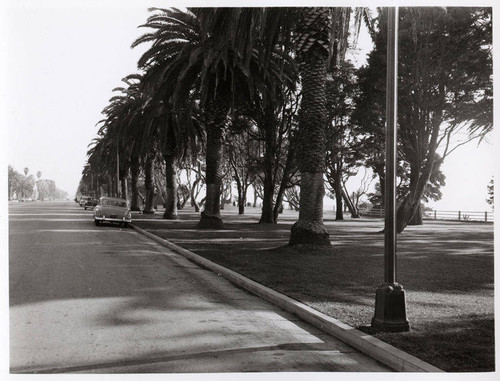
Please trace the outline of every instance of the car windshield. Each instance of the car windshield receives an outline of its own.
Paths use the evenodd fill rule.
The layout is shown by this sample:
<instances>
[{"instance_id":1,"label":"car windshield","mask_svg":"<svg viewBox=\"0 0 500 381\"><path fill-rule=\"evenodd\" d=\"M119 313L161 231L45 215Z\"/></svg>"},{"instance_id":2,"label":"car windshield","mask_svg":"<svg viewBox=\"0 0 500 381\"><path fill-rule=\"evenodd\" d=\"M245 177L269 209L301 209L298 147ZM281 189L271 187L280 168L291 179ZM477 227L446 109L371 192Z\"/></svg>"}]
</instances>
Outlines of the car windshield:
<instances>
[{"instance_id":1,"label":"car windshield","mask_svg":"<svg viewBox=\"0 0 500 381\"><path fill-rule=\"evenodd\" d=\"M114 206L121 207L126 207L126 202L117 200L108 200L104 199L106 200L102 200L102 205Z\"/></svg>"}]
</instances>

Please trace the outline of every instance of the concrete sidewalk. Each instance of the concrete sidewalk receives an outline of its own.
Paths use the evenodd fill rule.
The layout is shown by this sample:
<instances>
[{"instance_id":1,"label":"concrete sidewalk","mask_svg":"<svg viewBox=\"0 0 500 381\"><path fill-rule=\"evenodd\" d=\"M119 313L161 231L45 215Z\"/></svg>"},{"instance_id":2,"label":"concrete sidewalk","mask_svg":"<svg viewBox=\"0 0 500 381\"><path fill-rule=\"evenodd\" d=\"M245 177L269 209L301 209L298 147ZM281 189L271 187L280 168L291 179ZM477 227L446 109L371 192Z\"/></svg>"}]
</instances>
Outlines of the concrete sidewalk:
<instances>
[{"instance_id":1,"label":"concrete sidewalk","mask_svg":"<svg viewBox=\"0 0 500 381\"><path fill-rule=\"evenodd\" d=\"M214 263L161 237L165 237L164 224L175 224L177 221L164 221L160 211L155 214L143 215L135 215L134 229L147 236L166 247L228 279L233 283L290 312L325 332L372 358L387 366L386 371L390 369L398 371L421 372L441 372L441 370L377 339L342 323L286 296L281 294L228 269ZM353 371L363 371L359 368ZM163 231L162 235L157 233Z\"/></svg>"}]
</instances>

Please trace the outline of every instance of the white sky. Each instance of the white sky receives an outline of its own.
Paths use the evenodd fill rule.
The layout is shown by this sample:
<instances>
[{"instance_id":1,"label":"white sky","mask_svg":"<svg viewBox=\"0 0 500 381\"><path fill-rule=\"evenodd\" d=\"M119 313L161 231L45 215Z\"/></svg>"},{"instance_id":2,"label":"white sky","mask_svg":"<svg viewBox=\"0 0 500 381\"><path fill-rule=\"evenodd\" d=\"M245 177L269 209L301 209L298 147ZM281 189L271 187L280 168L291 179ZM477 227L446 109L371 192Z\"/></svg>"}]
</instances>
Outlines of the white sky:
<instances>
[{"instance_id":1,"label":"white sky","mask_svg":"<svg viewBox=\"0 0 500 381\"><path fill-rule=\"evenodd\" d=\"M8 162L19 170L27 166L32 173L41 170L44 178L54 179L58 187L69 192L71 198L76 190L86 157L87 146L96 134L96 123L102 119L101 111L108 103L113 88L120 85L121 78L136 71L136 62L142 50L132 51L129 46L138 35L137 26L145 21L147 14L146 6L141 6L136 9L124 8L104 8L74 7L43 9L32 7L22 9L18 7L7 10L7 49L8 53L6 74L7 111L9 151Z\"/></svg>"},{"instance_id":2,"label":"white sky","mask_svg":"<svg viewBox=\"0 0 500 381\"><path fill-rule=\"evenodd\" d=\"M102 118L101 111L108 103L113 88L121 85L121 78L136 71L136 63L144 48L130 50L130 44L142 33L136 27L146 21L148 6L166 7L181 4L167 1L104 2L90 1L11 1L6 1L2 34L4 50L1 93L3 125L7 127L7 162L19 171L28 166L31 174L41 170L43 177L55 180L58 187L68 192L71 198L75 193L86 158L87 147L98 130L94 125ZM443 189L443 199L434 205L438 210L488 210L489 206L485 203L486 188L493 173L493 146L483 143L478 149L473 143L452 154L444 164L442 168L447 177L447 184ZM207 1L199 3L194 5L208 5Z\"/></svg>"}]
</instances>

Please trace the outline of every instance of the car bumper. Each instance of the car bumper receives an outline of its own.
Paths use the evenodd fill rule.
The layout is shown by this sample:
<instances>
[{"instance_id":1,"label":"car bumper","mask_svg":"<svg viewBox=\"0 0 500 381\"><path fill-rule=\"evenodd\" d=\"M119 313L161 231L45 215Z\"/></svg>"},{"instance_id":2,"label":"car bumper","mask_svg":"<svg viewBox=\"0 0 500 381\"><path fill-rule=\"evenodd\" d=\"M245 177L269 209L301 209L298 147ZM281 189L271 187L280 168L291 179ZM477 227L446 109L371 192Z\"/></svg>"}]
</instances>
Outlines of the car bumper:
<instances>
[{"instance_id":1,"label":"car bumper","mask_svg":"<svg viewBox=\"0 0 500 381\"><path fill-rule=\"evenodd\" d=\"M117 222L125 222L130 223L132 220L124 217L120 218L112 218L104 216L94 216L94 219L97 221Z\"/></svg>"}]
</instances>

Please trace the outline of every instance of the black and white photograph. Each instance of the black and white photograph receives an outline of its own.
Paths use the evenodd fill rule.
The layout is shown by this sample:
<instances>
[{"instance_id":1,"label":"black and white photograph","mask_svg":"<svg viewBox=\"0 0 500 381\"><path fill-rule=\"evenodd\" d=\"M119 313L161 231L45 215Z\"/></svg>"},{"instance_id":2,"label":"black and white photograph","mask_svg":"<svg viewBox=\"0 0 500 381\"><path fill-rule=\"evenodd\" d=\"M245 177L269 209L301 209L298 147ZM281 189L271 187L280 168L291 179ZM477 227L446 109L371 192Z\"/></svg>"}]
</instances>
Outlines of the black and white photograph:
<instances>
[{"instance_id":1,"label":"black and white photograph","mask_svg":"<svg viewBox=\"0 0 500 381\"><path fill-rule=\"evenodd\" d=\"M141 377L174 380L389 379L498 379L495 331L495 244L495 181L499 159L499 137L494 125L493 83L499 68L493 61L496 5L492 2L328 1L319 2L119 0L5 0L0 7L0 114L1 188L0 225L2 260L1 379Z\"/></svg>"}]
</instances>

